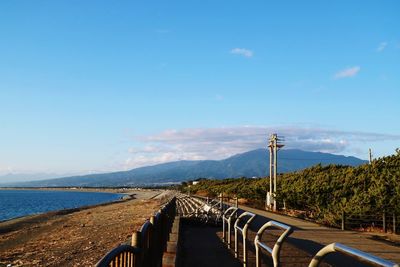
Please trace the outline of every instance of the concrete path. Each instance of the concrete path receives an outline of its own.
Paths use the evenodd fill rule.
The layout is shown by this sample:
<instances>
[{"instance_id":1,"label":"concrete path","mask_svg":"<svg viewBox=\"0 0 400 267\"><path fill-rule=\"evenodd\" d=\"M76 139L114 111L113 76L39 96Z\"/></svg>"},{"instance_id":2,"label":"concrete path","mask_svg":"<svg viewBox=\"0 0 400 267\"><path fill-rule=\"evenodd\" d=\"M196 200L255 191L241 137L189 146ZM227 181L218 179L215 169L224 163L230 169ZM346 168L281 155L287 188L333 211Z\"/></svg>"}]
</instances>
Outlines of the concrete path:
<instances>
[{"instance_id":1,"label":"concrete path","mask_svg":"<svg viewBox=\"0 0 400 267\"><path fill-rule=\"evenodd\" d=\"M371 234L349 231L343 231L336 229L326 227L310 222L295 218L255 209L244 206L239 206L240 209L252 212L258 215L254 221L250 224L247 240L248 256L247 267L255 266L255 254L254 239L257 231L263 224L270 220L278 221L292 226L294 231L288 239L283 243L281 251L281 266L308 266L313 256L322 248L326 245L334 242L341 243L350 247L355 248L396 263L400 263L400 247L388 242L377 239ZM214 227L190 223L186 223L182 228L181 236L182 246L181 263L176 266L191 267L195 266L210 267L240 266L243 259L241 236L239 236L238 248L239 258L235 259L233 250L234 244L234 238L232 232L232 248L228 249L226 245L222 241L222 231L221 227ZM368 266L353 259L338 253L334 253L327 256L320 266L349 266L361 267ZM267 230L262 237L262 242L266 243L269 247L273 246L282 231L278 230ZM263 250L262 255L261 266L273 266L271 256Z\"/></svg>"},{"instance_id":2,"label":"concrete path","mask_svg":"<svg viewBox=\"0 0 400 267\"><path fill-rule=\"evenodd\" d=\"M400 263L400 246L394 244L380 239L374 238L373 234L363 233L352 231L346 231L325 227L314 223L291 217L265 211L255 209L244 206L239 206L239 208L259 215L256 220L252 223L251 227L253 231L257 231L263 224L269 220L275 220L292 226L295 230L287 241L291 244L305 251L310 255L314 255L319 249L328 244L336 242L341 243L350 247L355 248L393 262ZM343 259L342 257L338 263L333 256L327 256L327 261L334 265L343 265ZM356 262L351 261L351 266L356 265Z\"/></svg>"},{"instance_id":3,"label":"concrete path","mask_svg":"<svg viewBox=\"0 0 400 267\"><path fill-rule=\"evenodd\" d=\"M202 225L198 223L191 223L181 219L180 240L180 252L179 261L176 266L187 267L238 267L242 266L241 262L233 257L235 256L228 250L219 237L218 232L221 230L220 227Z\"/></svg>"},{"instance_id":4,"label":"concrete path","mask_svg":"<svg viewBox=\"0 0 400 267\"><path fill-rule=\"evenodd\" d=\"M228 249L226 244L222 242L222 231L221 226L215 226L203 225L199 223L192 223L188 220L182 220L180 235L180 252L179 261L176 266L183 267L238 267L242 266L243 258L243 248L241 240L239 237L238 248L239 256L237 260L234 256L234 250L233 233L232 236L232 248ZM308 253L287 242L282 245L281 256L281 266L308 266L312 256ZM255 266L255 248L253 243L255 232L251 230L247 239L248 255L247 267L251 267ZM277 240L277 232L270 233L263 234L263 241L270 246ZM273 266L270 255L263 253L262 255L261 266ZM353 264L347 265L338 263L334 266L358 266ZM327 264L321 264L321 267L330 266Z\"/></svg>"}]
</instances>

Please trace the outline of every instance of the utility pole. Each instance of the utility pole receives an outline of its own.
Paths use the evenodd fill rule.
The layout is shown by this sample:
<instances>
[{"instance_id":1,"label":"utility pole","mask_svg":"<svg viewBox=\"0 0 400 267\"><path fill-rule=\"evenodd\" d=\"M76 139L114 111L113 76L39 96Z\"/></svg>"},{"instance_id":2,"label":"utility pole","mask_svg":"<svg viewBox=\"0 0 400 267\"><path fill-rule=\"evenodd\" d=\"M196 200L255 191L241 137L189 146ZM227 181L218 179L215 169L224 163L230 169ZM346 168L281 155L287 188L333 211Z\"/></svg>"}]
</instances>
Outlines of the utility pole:
<instances>
[{"instance_id":1,"label":"utility pole","mask_svg":"<svg viewBox=\"0 0 400 267\"><path fill-rule=\"evenodd\" d=\"M273 191L273 183L272 179L273 175L273 158L274 152L273 154L273 149L270 149L273 147L273 143L271 139L269 141L270 160L269 167L270 173L269 177L270 183L270 187L269 191L267 195L267 204L270 209L271 205L271 199L272 199L271 195Z\"/></svg>"},{"instance_id":2,"label":"utility pole","mask_svg":"<svg viewBox=\"0 0 400 267\"><path fill-rule=\"evenodd\" d=\"M275 212L277 208L276 200L277 182L277 153L280 148L284 146L280 141L282 141L281 140L276 133L270 135L269 144L268 146L270 151L270 184L270 189L268 193L267 194L267 207Z\"/></svg>"},{"instance_id":3,"label":"utility pole","mask_svg":"<svg viewBox=\"0 0 400 267\"><path fill-rule=\"evenodd\" d=\"M369 150L369 164L372 164L372 151L370 147Z\"/></svg>"}]
</instances>

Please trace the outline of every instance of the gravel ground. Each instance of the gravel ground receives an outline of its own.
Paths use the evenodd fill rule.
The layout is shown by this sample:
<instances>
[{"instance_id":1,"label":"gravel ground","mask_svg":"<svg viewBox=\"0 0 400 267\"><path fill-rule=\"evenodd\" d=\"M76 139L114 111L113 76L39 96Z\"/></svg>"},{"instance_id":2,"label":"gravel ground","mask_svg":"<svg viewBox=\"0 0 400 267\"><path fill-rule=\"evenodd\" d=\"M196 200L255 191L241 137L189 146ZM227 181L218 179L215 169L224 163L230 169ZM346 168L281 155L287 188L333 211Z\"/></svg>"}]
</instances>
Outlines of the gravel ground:
<instances>
[{"instance_id":1,"label":"gravel ground","mask_svg":"<svg viewBox=\"0 0 400 267\"><path fill-rule=\"evenodd\" d=\"M60 211L31 216L0 223L0 266L92 266L110 250L119 244L126 242L130 237L133 231L138 229L160 206L160 200L155 198L160 192L135 192L136 199L84 208Z\"/></svg>"}]
</instances>

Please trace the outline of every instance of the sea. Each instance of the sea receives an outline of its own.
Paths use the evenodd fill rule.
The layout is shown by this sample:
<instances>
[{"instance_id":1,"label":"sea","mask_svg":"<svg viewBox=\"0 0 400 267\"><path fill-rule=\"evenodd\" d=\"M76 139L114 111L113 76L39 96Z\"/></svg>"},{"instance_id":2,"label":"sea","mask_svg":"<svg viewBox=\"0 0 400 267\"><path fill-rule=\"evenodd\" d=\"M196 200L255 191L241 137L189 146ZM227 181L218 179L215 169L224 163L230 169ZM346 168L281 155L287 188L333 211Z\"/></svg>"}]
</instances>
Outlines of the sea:
<instances>
[{"instance_id":1,"label":"sea","mask_svg":"<svg viewBox=\"0 0 400 267\"><path fill-rule=\"evenodd\" d=\"M3 221L24 216L43 213L51 211L75 208L85 206L111 202L122 198L123 194L103 192L87 192L69 191L47 190L0 190L0 222Z\"/></svg>"}]
</instances>

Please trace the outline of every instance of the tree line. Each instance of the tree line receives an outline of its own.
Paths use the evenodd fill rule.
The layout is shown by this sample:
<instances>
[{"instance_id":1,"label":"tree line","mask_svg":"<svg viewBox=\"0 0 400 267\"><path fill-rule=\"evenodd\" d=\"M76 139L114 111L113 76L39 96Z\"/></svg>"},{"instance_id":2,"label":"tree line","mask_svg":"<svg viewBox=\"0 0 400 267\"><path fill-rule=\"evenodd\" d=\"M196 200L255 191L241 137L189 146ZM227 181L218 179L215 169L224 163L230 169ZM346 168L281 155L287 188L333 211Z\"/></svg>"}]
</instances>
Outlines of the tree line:
<instances>
[{"instance_id":1,"label":"tree line","mask_svg":"<svg viewBox=\"0 0 400 267\"><path fill-rule=\"evenodd\" d=\"M324 224L338 225L343 211L349 214L380 214L384 212L400 214L400 150L396 148L396 153L392 155L373 160L371 164L366 164L356 167L337 165L322 166L321 164L299 171L279 175L277 181L277 200L280 207L285 206L287 210L302 210L306 216ZM269 177L252 179L247 178L216 180L203 180L198 184L190 186L183 184L182 189L190 192L211 196L216 196L221 193L231 197L235 196L245 199L255 206L263 206L267 190L269 189Z\"/></svg>"}]
</instances>

